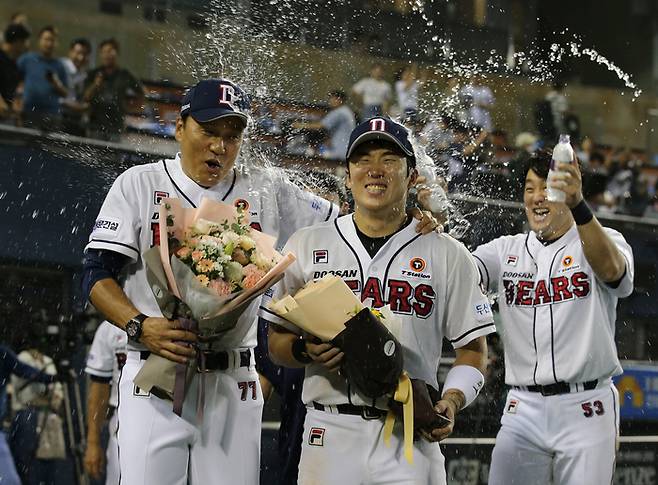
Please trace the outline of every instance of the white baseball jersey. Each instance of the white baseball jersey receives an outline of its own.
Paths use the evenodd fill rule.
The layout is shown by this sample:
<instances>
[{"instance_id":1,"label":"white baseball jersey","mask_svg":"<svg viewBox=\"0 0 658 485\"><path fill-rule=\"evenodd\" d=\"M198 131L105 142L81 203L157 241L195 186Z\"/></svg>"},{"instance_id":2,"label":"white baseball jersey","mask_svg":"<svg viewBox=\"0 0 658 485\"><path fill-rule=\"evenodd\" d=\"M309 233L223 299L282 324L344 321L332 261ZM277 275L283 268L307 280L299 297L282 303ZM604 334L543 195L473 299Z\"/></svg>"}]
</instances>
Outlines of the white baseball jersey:
<instances>
[{"instance_id":1,"label":"white baseball jersey","mask_svg":"<svg viewBox=\"0 0 658 485\"><path fill-rule=\"evenodd\" d=\"M296 229L338 216L338 208L327 201L300 189L284 178L279 171L251 167L237 166L218 184L210 188L201 187L184 173L179 156L173 159L132 167L118 177L109 191L98 216L86 248L111 250L128 256L133 262L127 269L123 286L124 292L141 313L151 316L162 315L147 282L146 271L141 256L143 252L159 242L158 218L160 201L168 196L181 199L184 207L197 207L204 197L228 203L248 210L252 227L277 238L277 245L281 246ZM257 306L255 301L243 314L235 328L222 337L221 344L226 349L256 346L256 328L254 324ZM144 350L143 346L128 342L128 350Z\"/></svg>"},{"instance_id":2,"label":"white baseball jersey","mask_svg":"<svg viewBox=\"0 0 658 485\"><path fill-rule=\"evenodd\" d=\"M297 260L286 272L283 280L274 287L273 296L278 299L286 294L293 294L307 282L330 273L341 277L366 305L375 308L388 304L401 320L400 342L403 346L404 366L411 377L421 379L438 389L437 372L444 336L457 349L476 338L495 331L490 305L478 286L479 276L473 259L463 245L447 235L434 233L422 235L415 232L416 220L411 222L388 240L372 259L361 243L351 214L329 222L300 230L291 237L285 248L297 255ZM320 365L310 364L306 369L302 400L306 403L314 401L328 405L350 402L356 405L372 405L372 400L366 400L354 392L338 374L328 372ZM299 329L266 309L267 298L264 298L260 316L299 334Z\"/></svg>"},{"instance_id":3,"label":"white baseball jersey","mask_svg":"<svg viewBox=\"0 0 658 485\"><path fill-rule=\"evenodd\" d=\"M109 405L115 407L118 405L117 396L117 383L120 370L125 362L126 354L127 337L126 332L106 321L103 321L96 330L92 344L87 359L85 370L87 374L105 379L111 386L111 391L109 399Z\"/></svg>"},{"instance_id":4,"label":"white baseball jersey","mask_svg":"<svg viewBox=\"0 0 658 485\"><path fill-rule=\"evenodd\" d=\"M548 385L557 382L580 383L621 374L622 370L618 359L614 340L617 300L632 293L634 271L632 250L621 234L609 228L603 228L626 259L626 272L619 285L614 289L598 279L585 257L575 224L565 235L546 246L532 233L501 237L478 247L473 254L480 269L483 287L486 291L499 292L499 304L502 323L499 330L504 341L506 384L519 386Z\"/></svg>"}]
</instances>

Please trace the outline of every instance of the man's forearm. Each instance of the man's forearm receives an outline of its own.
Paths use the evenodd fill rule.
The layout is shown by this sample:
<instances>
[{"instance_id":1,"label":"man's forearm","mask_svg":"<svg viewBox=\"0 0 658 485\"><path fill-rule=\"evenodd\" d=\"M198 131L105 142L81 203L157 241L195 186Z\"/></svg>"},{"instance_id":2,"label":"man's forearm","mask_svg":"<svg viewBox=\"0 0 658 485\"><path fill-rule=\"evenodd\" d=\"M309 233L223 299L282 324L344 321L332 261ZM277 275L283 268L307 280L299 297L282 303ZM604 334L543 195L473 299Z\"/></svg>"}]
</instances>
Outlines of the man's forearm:
<instances>
[{"instance_id":1,"label":"man's forearm","mask_svg":"<svg viewBox=\"0 0 658 485\"><path fill-rule=\"evenodd\" d=\"M613 282L619 280L623 275L626 263L622 254L616 245L610 238L603 229L595 216L591 221L585 224L577 226L582 245L583 251L587 260L598 277L605 282Z\"/></svg>"},{"instance_id":2,"label":"man's forearm","mask_svg":"<svg viewBox=\"0 0 658 485\"><path fill-rule=\"evenodd\" d=\"M128 298L123 290L115 280L110 278L106 278L96 282L92 288L89 299L96 309L104 315L107 320L122 329L125 329L125 324L140 312Z\"/></svg>"},{"instance_id":3,"label":"man's forearm","mask_svg":"<svg viewBox=\"0 0 658 485\"><path fill-rule=\"evenodd\" d=\"M273 363L286 367L299 368L304 367L304 364L298 361L294 356L292 352L292 346L293 342L300 338L299 336L273 324L269 324L269 328L268 339L269 355Z\"/></svg>"},{"instance_id":4,"label":"man's forearm","mask_svg":"<svg viewBox=\"0 0 658 485\"><path fill-rule=\"evenodd\" d=\"M100 445L101 430L106 418L109 404L110 384L101 382L91 381L87 403L87 443L94 445Z\"/></svg>"}]
</instances>

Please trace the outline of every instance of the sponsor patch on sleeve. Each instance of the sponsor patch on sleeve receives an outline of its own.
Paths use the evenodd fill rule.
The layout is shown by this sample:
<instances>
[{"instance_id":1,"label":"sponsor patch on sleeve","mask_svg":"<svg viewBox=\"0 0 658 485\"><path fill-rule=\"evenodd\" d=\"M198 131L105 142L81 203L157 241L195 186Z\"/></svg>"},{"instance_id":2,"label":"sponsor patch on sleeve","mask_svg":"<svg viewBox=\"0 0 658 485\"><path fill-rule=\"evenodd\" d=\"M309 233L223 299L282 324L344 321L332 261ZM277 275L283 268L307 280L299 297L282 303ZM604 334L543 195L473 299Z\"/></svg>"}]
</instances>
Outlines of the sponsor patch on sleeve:
<instances>
[{"instance_id":1,"label":"sponsor patch on sleeve","mask_svg":"<svg viewBox=\"0 0 658 485\"><path fill-rule=\"evenodd\" d=\"M474 314L477 321L480 322L490 321L493 317L491 306L488 302L479 302L474 305Z\"/></svg>"},{"instance_id":2,"label":"sponsor patch on sleeve","mask_svg":"<svg viewBox=\"0 0 658 485\"><path fill-rule=\"evenodd\" d=\"M101 231L102 232L116 233L119 229L120 225L120 220L115 218L104 217L96 220L94 227L93 232Z\"/></svg>"}]
</instances>

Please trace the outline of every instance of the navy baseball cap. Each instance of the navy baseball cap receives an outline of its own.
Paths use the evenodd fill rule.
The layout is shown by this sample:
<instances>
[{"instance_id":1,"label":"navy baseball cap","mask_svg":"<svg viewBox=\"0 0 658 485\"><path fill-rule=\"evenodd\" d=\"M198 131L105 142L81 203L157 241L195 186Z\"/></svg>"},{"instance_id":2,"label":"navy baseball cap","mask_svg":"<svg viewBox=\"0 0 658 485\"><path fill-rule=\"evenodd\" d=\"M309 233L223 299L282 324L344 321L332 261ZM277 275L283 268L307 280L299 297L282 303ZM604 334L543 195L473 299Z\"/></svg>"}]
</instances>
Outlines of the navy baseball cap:
<instances>
[{"instance_id":1,"label":"navy baseball cap","mask_svg":"<svg viewBox=\"0 0 658 485\"><path fill-rule=\"evenodd\" d=\"M201 123L213 121L222 118L231 116L239 118L246 127L250 105L249 96L237 85L227 79L209 79L200 81L186 92L183 98L180 112L181 116L189 115L196 121Z\"/></svg>"},{"instance_id":2,"label":"navy baseball cap","mask_svg":"<svg viewBox=\"0 0 658 485\"><path fill-rule=\"evenodd\" d=\"M409 139L409 132L404 126L394 121L387 117L374 117L358 125L351 133L347 149L346 160L348 160L358 146L368 141L377 140L381 140L391 142L398 146L408 157L409 165L414 168L416 164L414 149Z\"/></svg>"}]
</instances>

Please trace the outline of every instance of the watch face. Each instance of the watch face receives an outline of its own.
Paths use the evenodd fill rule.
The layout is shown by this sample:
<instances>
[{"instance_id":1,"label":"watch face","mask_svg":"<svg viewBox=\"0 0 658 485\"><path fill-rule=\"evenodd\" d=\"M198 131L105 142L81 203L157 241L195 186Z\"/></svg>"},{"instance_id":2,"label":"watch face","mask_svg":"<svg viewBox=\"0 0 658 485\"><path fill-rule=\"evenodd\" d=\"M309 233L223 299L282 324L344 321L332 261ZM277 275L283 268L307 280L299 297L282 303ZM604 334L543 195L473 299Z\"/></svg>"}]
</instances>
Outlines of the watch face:
<instances>
[{"instance_id":1,"label":"watch face","mask_svg":"<svg viewBox=\"0 0 658 485\"><path fill-rule=\"evenodd\" d=\"M139 331L139 327L137 323L133 321L129 321L126 325L125 330L129 338L134 338L138 335Z\"/></svg>"}]
</instances>

